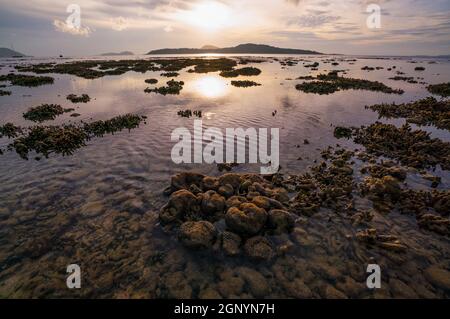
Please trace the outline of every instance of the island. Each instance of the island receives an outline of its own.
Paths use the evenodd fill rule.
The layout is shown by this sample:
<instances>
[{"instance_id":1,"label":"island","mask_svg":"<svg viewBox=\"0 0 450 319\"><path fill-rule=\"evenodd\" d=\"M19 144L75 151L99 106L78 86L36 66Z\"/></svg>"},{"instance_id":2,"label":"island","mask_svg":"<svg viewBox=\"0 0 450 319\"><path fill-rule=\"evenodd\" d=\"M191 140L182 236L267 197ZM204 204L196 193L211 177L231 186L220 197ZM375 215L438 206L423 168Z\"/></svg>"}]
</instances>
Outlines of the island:
<instances>
[{"instance_id":1,"label":"island","mask_svg":"<svg viewBox=\"0 0 450 319\"><path fill-rule=\"evenodd\" d=\"M280 48L268 45L260 44L255 44L249 43L247 44L241 44L234 47L219 48L214 46L208 45L201 48L167 48L163 49L153 50L147 53L147 55L155 55L178 54L205 54L209 53L224 54L302 54L321 55L322 53L316 51L299 49L284 48Z\"/></svg>"},{"instance_id":2,"label":"island","mask_svg":"<svg viewBox=\"0 0 450 319\"><path fill-rule=\"evenodd\" d=\"M110 52L101 54L100 56L121 56L134 55L134 53L130 51L124 51L120 52Z\"/></svg>"},{"instance_id":3,"label":"island","mask_svg":"<svg viewBox=\"0 0 450 319\"><path fill-rule=\"evenodd\" d=\"M21 57L25 57L25 55L21 53L8 48L0 48L0 58L6 58Z\"/></svg>"}]
</instances>

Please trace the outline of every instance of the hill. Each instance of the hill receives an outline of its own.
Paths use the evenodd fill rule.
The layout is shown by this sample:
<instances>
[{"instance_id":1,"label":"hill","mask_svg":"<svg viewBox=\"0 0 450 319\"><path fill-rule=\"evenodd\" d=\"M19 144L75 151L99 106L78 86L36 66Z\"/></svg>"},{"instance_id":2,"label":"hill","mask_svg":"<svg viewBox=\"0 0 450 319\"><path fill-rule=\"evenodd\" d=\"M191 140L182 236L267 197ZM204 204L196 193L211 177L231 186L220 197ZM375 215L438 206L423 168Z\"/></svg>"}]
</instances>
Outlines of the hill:
<instances>
[{"instance_id":1,"label":"hill","mask_svg":"<svg viewBox=\"0 0 450 319\"><path fill-rule=\"evenodd\" d=\"M0 48L0 58L11 57L24 57L25 55L19 52L12 50L8 48Z\"/></svg>"},{"instance_id":2,"label":"hill","mask_svg":"<svg viewBox=\"0 0 450 319\"><path fill-rule=\"evenodd\" d=\"M309 50L297 49L284 48L280 48L268 45L260 44L255 44L250 43L246 44L241 44L237 46L233 47L223 48L215 48L211 46L207 46L198 49L194 48L176 48L172 49L168 48L164 49L153 50L147 53L149 55L179 54L204 54L208 53L229 54L323 54L318 52Z\"/></svg>"}]
</instances>

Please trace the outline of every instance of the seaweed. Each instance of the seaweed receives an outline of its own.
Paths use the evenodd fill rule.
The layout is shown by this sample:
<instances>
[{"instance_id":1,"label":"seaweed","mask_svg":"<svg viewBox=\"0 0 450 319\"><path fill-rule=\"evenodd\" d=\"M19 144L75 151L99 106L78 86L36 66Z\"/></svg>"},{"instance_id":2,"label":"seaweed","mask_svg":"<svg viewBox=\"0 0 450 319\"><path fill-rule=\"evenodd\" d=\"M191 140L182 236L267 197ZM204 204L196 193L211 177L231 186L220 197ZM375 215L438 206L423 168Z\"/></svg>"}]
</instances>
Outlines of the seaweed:
<instances>
[{"instance_id":1,"label":"seaweed","mask_svg":"<svg viewBox=\"0 0 450 319\"><path fill-rule=\"evenodd\" d=\"M245 81L231 81L231 85L235 86L236 87L245 87L260 86L262 85L253 81L243 80Z\"/></svg>"},{"instance_id":2,"label":"seaweed","mask_svg":"<svg viewBox=\"0 0 450 319\"><path fill-rule=\"evenodd\" d=\"M391 79L389 80L399 81L403 81L413 84L418 83L415 79L414 81L414 77L395 76L388 79Z\"/></svg>"},{"instance_id":3,"label":"seaweed","mask_svg":"<svg viewBox=\"0 0 450 319\"><path fill-rule=\"evenodd\" d=\"M311 68L315 69L319 66L319 62L315 62L311 64L305 64L304 67L307 68Z\"/></svg>"},{"instance_id":4,"label":"seaweed","mask_svg":"<svg viewBox=\"0 0 450 319\"><path fill-rule=\"evenodd\" d=\"M51 84L53 84L54 80L52 77L44 76L38 76L26 75L10 73L7 75L0 75L0 82L7 81L8 81L13 85L19 86L34 87L42 85Z\"/></svg>"},{"instance_id":5,"label":"seaweed","mask_svg":"<svg viewBox=\"0 0 450 319\"><path fill-rule=\"evenodd\" d=\"M71 101L73 103L78 103L83 102L81 103L86 103L90 101L90 99L89 95L85 94L78 96L74 94L70 94L65 98Z\"/></svg>"},{"instance_id":6,"label":"seaweed","mask_svg":"<svg viewBox=\"0 0 450 319\"><path fill-rule=\"evenodd\" d=\"M34 126L28 129L28 133L15 139L12 144L8 145L8 149L14 149L18 155L24 159L28 159L28 155L30 151L34 151L47 157L52 153L67 155L71 155L75 150L84 146L88 136L82 128L74 125L65 125L61 126Z\"/></svg>"},{"instance_id":7,"label":"seaweed","mask_svg":"<svg viewBox=\"0 0 450 319\"><path fill-rule=\"evenodd\" d=\"M429 133L421 130L417 130L413 131L407 123L398 129L395 125L377 122L367 127L363 127L353 130L353 136L354 142L364 145L367 151L378 156L382 156L397 159L404 165L420 169L432 167L439 165L445 170L450 170L450 143L436 138L431 138Z\"/></svg>"},{"instance_id":8,"label":"seaweed","mask_svg":"<svg viewBox=\"0 0 450 319\"><path fill-rule=\"evenodd\" d=\"M334 131L334 136L337 138L345 138L349 139L352 137L352 133L353 133L352 129L344 127L336 127Z\"/></svg>"},{"instance_id":9,"label":"seaweed","mask_svg":"<svg viewBox=\"0 0 450 319\"><path fill-rule=\"evenodd\" d=\"M132 114L127 114L125 115L121 115L105 121L101 120L90 123L84 123L83 129L88 135L90 137L94 136L97 137L105 135L107 133L113 134L124 129L130 130L138 127L141 122L145 119L144 117Z\"/></svg>"},{"instance_id":10,"label":"seaweed","mask_svg":"<svg viewBox=\"0 0 450 319\"><path fill-rule=\"evenodd\" d=\"M35 122L41 122L49 120L54 120L57 116L62 114L66 112L70 112L74 109L63 109L60 105L54 104L43 104L38 106L27 109L29 110L23 114L23 117L28 120Z\"/></svg>"},{"instance_id":11,"label":"seaweed","mask_svg":"<svg viewBox=\"0 0 450 319\"><path fill-rule=\"evenodd\" d=\"M155 93L163 95L178 95L183 88L184 82L180 81L171 80L167 82L167 86L159 87L151 89L152 88L147 88L143 91L146 93Z\"/></svg>"},{"instance_id":12,"label":"seaweed","mask_svg":"<svg viewBox=\"0 0 450 319\"><path fill-rule=\"evenodd\" d=\"M181 110L177 112L177 115L181 116L179 117L184 117L189 118L193 116L195 116L201 118L202 116L202 111L200 110L195 110L193 111L189 109L185 110Z\"/></svg>"},{"instance_id":13,"label":"seaweed","mask_svg":"<svg viewBox=\"0 0 450 319\"><path fill-rule=\"evenodd\" d=\"M15 67L17 70L25 72L45 73L69 74L88 79L94 79L112 75L120 75L130 71L144 73L148 71L154 71L177 72L188 67L194 67L188 72L204 73L231 70L237 65L236 61L228 58L207 59L201 58L173 58L169 59L135 60L111 60L97 61L91 60L70 62L57 64L45 63L25 65L20 65Z\"/></svg>"},{"instance_id":14,"label":"seaweed","mask_svg":"<svg viewBox=\"0 0 450 319\"><path fill-rule=\"evenodd\" d=\"M222 71L220 74L220 76L228 78L242 76L256 76L260 74L261 72L261 70L257 68L253 67L244 67L244 68L229 70L231 71Z\"/></svg>"},{"instance_id":15,"label":"seaweed","mask_svg":"<svg viewBox=\"0 0 450 319\"><path fill-rule=\"evenodd\" d=\"M10 122L0 126L0 138L4 137L5 136L9 138L13 138L18 136L22 131L22 130L20 127L16 126L12 123L11 124Z\"/></svg>"},{"instance_id":16,"label":"seaweed","mask_svg":"<svg viewBox=\"0 0 450 319\"><path fill-rule=\"evenodd\" d=\"M391 118L406 118L408 122L420 125L434 125L438 128L450 130L450 101L439 101L432 97L428 97L411 103L395 104L382 104L367 106L365 107L378 112L380 117Z\"/></svg>"},{"instance_id":17,"label":"seaweed","mask_svg":"<svg viewBox=\"0 0 450 319\"><path fill-rule=\"evenodd\" d=\"M428 91L433 94L443 96L441 97L446 97L450 96L450 82L446 82L448 83L443 83L439 84L429 85L427 88Z\"/></svg>"},{"instance_id":18,"label":"seaweed","mask_svg":"<svg viewBox=\"0 0 450 319\"><path fill-rule=\"evenodd\" d=\"M125 114L105 121L101 120L90 123L72 124L65 124L58 126L34 126L24 129L17 127L10 123L0 126L0 133L10 138L15 138L13 142L8 145L8 150L15 150L17 154L24 159L28 159L29 153L33 151L46 157L53 153L65 156L72 155L74 151L86 145L87 141L94 137L101 137L107 133L113 134L124 129L130 130L138 127L141 122L145 120L145 117L132 114Z\"/></svg>"},{"instance_id":19,"label":"seaweed","mask_svg":"<svg viewBox=\"0 0 450 319\"><path fill-rule=\"evenodd\" d=\"M338 71L333 71L326 74L321 74L316 77L319 81L301 83L296 85L296 89L306 93L329 94L342 90L347 90L351 89L358 90L365 90L381 92L391 94L402 94L405 92L400 89L393 89L378 81L371 81L362 79L358 79L341 77L338 75Z\"/></svg>"},{"instance_id":20,"label":"seaweed","mask_svg":"<svg viewBox=\"0 0 450 319\"><path fill-rule=\"evenodd\" d=\"M177 72L167 72L159 74L164 77L176 77L180 74Z\"/></svg>"}]
</instances>

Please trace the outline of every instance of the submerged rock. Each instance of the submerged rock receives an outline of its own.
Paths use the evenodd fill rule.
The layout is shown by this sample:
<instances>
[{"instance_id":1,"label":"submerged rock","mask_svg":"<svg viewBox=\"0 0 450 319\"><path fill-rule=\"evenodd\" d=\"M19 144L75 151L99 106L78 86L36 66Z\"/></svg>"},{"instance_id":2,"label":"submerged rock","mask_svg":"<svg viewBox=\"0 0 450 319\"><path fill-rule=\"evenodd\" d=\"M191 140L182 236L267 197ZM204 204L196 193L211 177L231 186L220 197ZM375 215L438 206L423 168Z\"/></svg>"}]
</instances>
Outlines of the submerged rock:
<instances>
[{"instance_id":1,"label":"submerged rock","mask_svg":"<svg viewBox=\"0 0 450 319\"><path fill-rule=\"evenodd\" d=\"M268 215L269 217L269 226L273 228L274 228L274 230L275 234L279 234L289 232L293 229L295 224L295 220L292 214L287 211L279 209L273 209L275 210L270 210Z\"/></svg>"},{"instance_id":2,"label":"submerged rock","mask_svg":"<svg viewBox=\"0 0 450 319\"><path fill-rule=\"evenodd\" d=\"M250 235L254 235L261 231L265 224L267 219L267 213L264 209L260 208L255 205L251 203L243 203L238 207L233 207L229 208L225 216L226 226L232 231L241 234Z\"/></svg>"},{"instance_id":3,"label":"submerged rock","mask_svg":"<svg viewBox=\"0 0 450 319\"><path fill-rule=\"evenodd\" d=\"M210 190L205 193L202 194L202 200L201 207L203 212L209 215L220 214L224 212L225 206L225 198L220 195L214 191Z\"/></svg>"},{"instance_id":4,"label":"submerged rock","mask_svg":"<svg viewBox=\"0 0 450 319\"><path fill-rule=\"evenodd\" d=\"M268 239L264 237L260 236L256 236L248 239L245 243L244 248L246 254L251 258L257 260L261 260L268 261L274 257L274 251L272 245Z\"/></svg>"},{"instance_id":5,"label":"submerged rock","mask_svg":"<svg viewBox=\"0 0 450 319\"><path fill-rule=\"evenodd\" d=\"M223 231L225 232L222 232L222 248L226 255L233 256L238 255L240 252L241 239L240 236L232 232L227 231Z\"/></svg>"},{"instance_id":6,"label":"submerged rock","mask_svg":"<svg viewBox=\"0 0 450 319\"><path fill-rule=\"evenodd\" d=\"M250 268L246 267L238 267L236 271L245 281L247 284L249 289L253 296L257 298L261 298L265 297L269 294L271 290L269 285L265 277L259 272Z\"/></svg>"},{"instance_id":7,"label":"submerged rock","mask_svg":"<svg viewBox=\"0 0 450 319\"><path fill-rule=\"evenodd\" d=\"M190 192L186 190L180 190L172 194L167 205L162 208L159 214L159 218L163 224L171 223L183 220L187 214L198 214L200 211L200 202L199 198Z\"/></svg>"},{"instance_id":8,"label":"submerged rock","mask_svg":"<svg viewBox=\"0 0 450 319\"><path fill-rule=\"evenodd\" d=\"M450 271L447 270L442 268L436 265L437 266L431 266L424 271L424 274L427 279L434 285L438 287L447 291L450 291Z\"/></svg>"},{"instance_id":9,"label":"submerged rock","mask_svg":"<svg viewBox=\"0 0 450 319\"><path fill-rule=\"evenodd\" d=\"M205 249L210 248L213 244L217 236L217 232L214 225L209 222L205 221L201 221L195 222L190 221L183 223L180 227L180 229L178 237L182 244L187 247L193 249Z\"/></svg>"}]
</instances>

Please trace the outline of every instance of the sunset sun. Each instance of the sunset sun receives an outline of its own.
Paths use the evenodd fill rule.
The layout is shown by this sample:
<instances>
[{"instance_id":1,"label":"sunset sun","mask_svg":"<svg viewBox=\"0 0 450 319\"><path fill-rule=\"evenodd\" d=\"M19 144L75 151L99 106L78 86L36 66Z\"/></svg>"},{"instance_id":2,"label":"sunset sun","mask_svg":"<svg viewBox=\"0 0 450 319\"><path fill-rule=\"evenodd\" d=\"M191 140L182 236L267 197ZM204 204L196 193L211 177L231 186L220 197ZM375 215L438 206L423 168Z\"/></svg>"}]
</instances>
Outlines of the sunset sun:
<instances>
[{"instance_id":1,"label":"sunset sun","mask_svg":"<svg viewBox=\"0 0 450 319\"><path fill-rule=\"evenodd\" d=\"M195 6L192 10L191 10L180 15L180 20L181 20L193 26L198 27L205 31L215 31L226 27L231 25L231 11L228 6L217 2L205 2Z\"/></svg>"}]
</instances>

